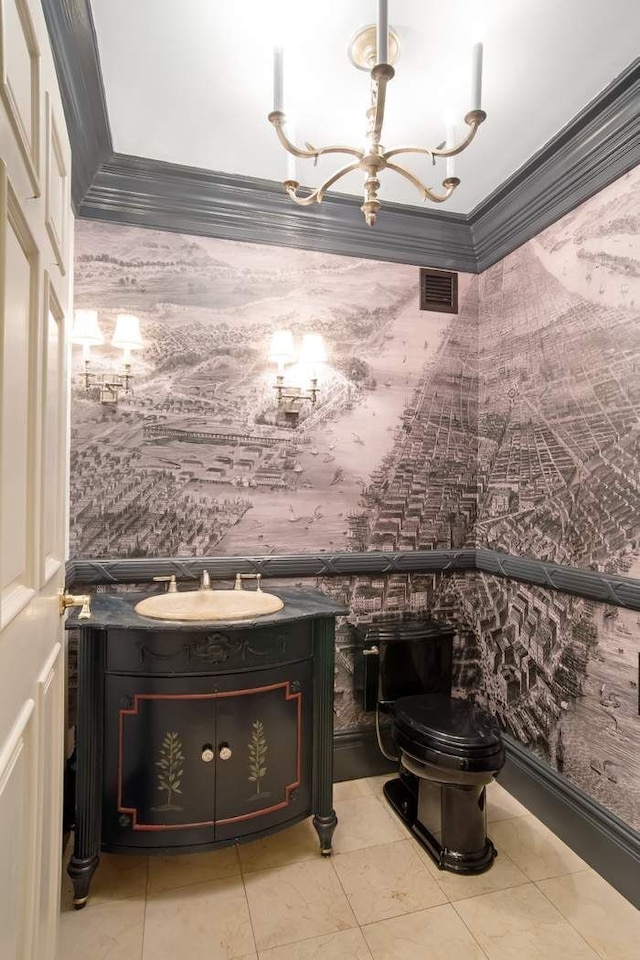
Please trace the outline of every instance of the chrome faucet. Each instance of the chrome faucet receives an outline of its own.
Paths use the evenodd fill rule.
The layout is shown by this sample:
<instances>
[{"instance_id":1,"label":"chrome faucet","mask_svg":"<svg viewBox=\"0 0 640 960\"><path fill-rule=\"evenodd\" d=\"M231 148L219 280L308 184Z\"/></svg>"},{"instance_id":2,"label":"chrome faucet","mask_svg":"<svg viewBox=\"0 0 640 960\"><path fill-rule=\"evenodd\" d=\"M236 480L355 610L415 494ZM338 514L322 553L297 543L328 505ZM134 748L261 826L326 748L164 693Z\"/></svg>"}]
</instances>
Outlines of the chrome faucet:
<instances>
[{"instance_id":1,"label":"chrome faucet","mask_svg":"<svg viewBox=\"0 0 640 960\"><path fill-rule=\"evenodd\" d=\"M199 590L206 590L211 589L210 580L210 576L207 570L202 570L201 577L200 586Z\"/></svg>"}]
</instances>

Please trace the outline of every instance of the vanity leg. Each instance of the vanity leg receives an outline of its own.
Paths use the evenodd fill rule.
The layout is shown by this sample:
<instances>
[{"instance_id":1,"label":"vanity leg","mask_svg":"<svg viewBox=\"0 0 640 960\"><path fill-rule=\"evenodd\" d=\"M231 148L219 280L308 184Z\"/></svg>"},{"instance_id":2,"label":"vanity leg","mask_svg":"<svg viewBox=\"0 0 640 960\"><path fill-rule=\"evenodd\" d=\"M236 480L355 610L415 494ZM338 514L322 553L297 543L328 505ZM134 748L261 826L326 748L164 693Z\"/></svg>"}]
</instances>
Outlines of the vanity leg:
<instances>
[{"instance_id":1,"label":"vanity leg","mask_svg":"<svg viewBox=\"0 0 640 960\"><path fill-rule=\"evenodd\" d=\"M101 845L102 798L103 687L104 636L102 632L90 629L83 629L80 634L78 653L78 710L76 735L77 767L76 779L74 852L67 870L74 887L74 907L81 910L88 900L91 879L98 865Z\"/></svg>"},{"instance_id":2,"label":"vanity leg","mask_svg":"<svg viewBox=\"0 0 640 960\"><path fill-rule=\"evenodd\" d=\"M316 621L314 628L314 757L313 824L319 836L321 855L327 856L331 855L333 834L338 821L333 806L333 724L335 640L335 618L323 618Z\"/></svg>"},{"instance_id":3,"label":"vanity leg","mask_svg":"<svg viewBox=\"0 0 640 960\"><path fill-rule=\"evenodd\" d=\"M326 817L315 815L313 818L313 825L318 835L320 842L320 851L323 856L330 856L332 851L332 839L335 828L338 822L335 812L332 811L332 815Z\"/></svg>"},{"instance_id":4,"label":"vanity leg","mask_svg":"<svg viewBox=\"0 0 640 960\"><path fill-rule=\"evenodd\" d=\"M90 884L94 873L99 863L99 856L95 856L83 859L77 858L74 853L67 868L67 872L72 881L74 894L73 899L73 903L74 909L79 910L84 908L88 900Z\"/></svg>"}]
</instances>

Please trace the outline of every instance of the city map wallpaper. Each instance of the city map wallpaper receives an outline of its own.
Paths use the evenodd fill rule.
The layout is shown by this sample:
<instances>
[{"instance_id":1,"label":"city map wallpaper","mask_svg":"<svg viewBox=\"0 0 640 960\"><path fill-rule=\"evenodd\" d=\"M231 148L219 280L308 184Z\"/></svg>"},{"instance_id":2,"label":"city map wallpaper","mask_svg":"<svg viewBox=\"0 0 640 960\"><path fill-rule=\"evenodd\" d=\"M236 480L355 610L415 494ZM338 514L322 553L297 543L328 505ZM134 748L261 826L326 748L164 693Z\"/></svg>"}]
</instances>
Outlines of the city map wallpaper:
<instances>
[{"instance_id":1,"label":"city map wallpaper","mask_svg":"<svg viewBox=\"0 0 640 960\"><path fill-rule=\"evenodd\" d=\"M79 220L76 237L76 306L97 309L109 335L119 311L139 314L146 348L135 356L135 393L115 409L87 400L78 381L72 401L71 550L74 557L191 556L481 546L640 577L638 442L640 433L640 177L635 170L478 277L461 276L461 308L457 317L418 311L418 268ZM348 602L351 613L338 630L337 728L350 729L372 723L352 693L362 632L373 619L432 615L457 623L454 688L487 704L511 733L631 825L640 828L640 722L637 690L640 626L635 613L479 574L465 577L430 576L330 579L314 584ZM305 404L296 430L281 424L275 399L275 366L268 361L270 336L286 326L299 342L304 332L321 332L328 352L317 405ZM307 383L308 370L287 367L287 382ZM101 347L100 356L113 365L117 355Z\"/></svg>"}]
</instances>

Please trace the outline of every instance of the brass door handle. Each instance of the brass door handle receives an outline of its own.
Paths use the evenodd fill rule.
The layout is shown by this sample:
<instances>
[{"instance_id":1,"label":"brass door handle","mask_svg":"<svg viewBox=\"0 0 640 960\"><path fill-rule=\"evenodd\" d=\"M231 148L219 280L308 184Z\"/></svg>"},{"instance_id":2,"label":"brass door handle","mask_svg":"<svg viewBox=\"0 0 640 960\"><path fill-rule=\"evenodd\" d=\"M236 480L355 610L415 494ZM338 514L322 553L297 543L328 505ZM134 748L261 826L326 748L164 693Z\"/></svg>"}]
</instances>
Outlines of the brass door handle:
<instances>
[{"instance_id":1,"label":"brass door handle","mask_svg":"<svg viewBox=\"0 0 640 960\"><path fill-rule=\"evenodd\" d=\"M231 758L232 755L232 751L228 744L224 743L219 746L219 756L221 760L225 761Z\"/></svg>"},{"instance_id":2,"label":"brass door handle","mask_svg":"<svg viewBox=\"0 0 640 960\"><path fill-rule=\"evenodd\" d=\"M213 760L215 755L211 744L205 744L202 749L201 758L204 763L209 763Z\"/></svg>"}]
</instances>

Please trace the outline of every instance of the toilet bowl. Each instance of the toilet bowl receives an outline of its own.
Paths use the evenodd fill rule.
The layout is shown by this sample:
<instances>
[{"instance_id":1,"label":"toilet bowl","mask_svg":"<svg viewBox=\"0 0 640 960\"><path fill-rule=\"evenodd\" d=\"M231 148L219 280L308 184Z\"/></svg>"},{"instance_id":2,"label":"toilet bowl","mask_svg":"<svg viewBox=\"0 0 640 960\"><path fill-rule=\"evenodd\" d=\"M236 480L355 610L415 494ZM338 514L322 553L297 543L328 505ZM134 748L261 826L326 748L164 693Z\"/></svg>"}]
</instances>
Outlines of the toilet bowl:
<instances>
[{"instance_id":1,"label":"toilet bowl","mask_svg":"<svg viewBox=\"0 0 640 960\"><path fill-rule=\"evenodd\" d=\"M486 833L486 787L504 766L505 756L499 726L493 717L471 702L452 698L442 694L425 694L398 699L393 709L394 737L399 756L399 777L385 784L384 793L391 806L409 827L440 868L460 873L478 873L490 868L497 853Z\"/></svg>"},{"instance_id":2,"label":"toilet bowl","mask_svg":"<svg viewBox=\"0 0 640 960\"><path fill-rule=\"evenodd\" d=\"M379 625L369 632L368 641L375 642L379 655L379 707L391 716L399 776L385 784L384 793L393 810L403 820L440 868L462 873L480 873L491 866L496 855L495 847L486 834L486 787L499 772L506 760L499 724L490 714L469 700L451 698L453 628L435 621Z\"/></svg>"}]
</instances>

